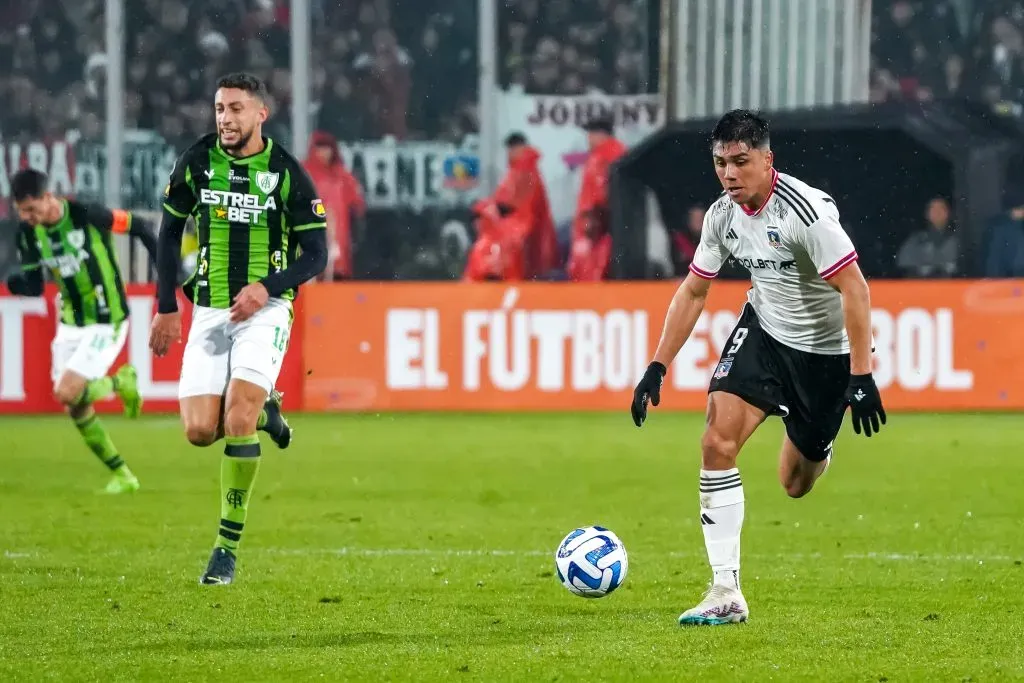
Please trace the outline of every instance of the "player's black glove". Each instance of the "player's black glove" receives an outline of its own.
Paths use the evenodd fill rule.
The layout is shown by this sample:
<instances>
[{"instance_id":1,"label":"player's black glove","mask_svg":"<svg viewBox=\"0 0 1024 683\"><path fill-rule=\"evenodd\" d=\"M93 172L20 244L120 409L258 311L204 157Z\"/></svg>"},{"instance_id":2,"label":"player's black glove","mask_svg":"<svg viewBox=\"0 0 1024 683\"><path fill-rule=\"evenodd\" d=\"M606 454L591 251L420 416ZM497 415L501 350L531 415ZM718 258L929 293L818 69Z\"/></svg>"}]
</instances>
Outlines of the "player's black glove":
<instances>
[{"instance_id":1,"label":"player's black glove","mask_svg":"<svg viewBox=\"0 0 1024 683\"><path fill-rule=\"evenodd\" d=\"M863 431L867 438L880 431L880 424L884 425L886 421L886 415L879 392L872 375L869 373L864 375L851 375L848 386L844 396L844 404L850 406L852 421L854 430L858 435Z\"/></svg>"},{"instance_id":2,"label":"player's black glove","mask_svg":"<svg viewBox=\"0 0 1024 683\"><path fill-rule=\"evenodd\" d=\"M631 406L631 412L634 423L637 427L641 427L647 416L648 401L656 407L660 402L660 392L664 377L667 371L665 366L659 362L655 361L650 364L635 389Z\"/></svg>"}]
</instances>

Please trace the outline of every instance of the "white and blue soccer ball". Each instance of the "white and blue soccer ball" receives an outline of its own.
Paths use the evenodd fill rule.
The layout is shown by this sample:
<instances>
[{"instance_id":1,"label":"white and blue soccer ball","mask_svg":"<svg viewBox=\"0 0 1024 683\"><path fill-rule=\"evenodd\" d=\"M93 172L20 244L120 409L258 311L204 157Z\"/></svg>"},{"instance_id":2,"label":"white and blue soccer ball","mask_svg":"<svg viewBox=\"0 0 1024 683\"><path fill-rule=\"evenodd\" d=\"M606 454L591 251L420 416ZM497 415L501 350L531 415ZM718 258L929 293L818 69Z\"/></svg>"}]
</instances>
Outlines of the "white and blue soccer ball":
<instances>
[{"instance_id":1,"label":"white and blue soccer ball","mask_svg":"<svg viewBox=\"0 0 1024 683\"><path fill-rule=\"evenodd\" d=\"M620 539L611 531L599 525L575 529L566 536L559 545L555 555L557 574L563 586L576 595L588 598L599 598L610 594L624 582L628 569L627 553Z\"/></svg>"}]
</instances>

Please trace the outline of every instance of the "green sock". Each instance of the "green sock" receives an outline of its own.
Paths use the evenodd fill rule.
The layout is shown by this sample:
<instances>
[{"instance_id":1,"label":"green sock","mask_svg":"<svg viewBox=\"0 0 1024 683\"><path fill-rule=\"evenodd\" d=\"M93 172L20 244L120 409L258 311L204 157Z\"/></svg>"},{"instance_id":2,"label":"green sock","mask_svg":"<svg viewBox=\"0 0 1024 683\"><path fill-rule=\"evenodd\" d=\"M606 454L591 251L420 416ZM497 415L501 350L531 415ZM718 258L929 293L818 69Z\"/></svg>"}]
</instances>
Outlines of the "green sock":
<instances>
[{"instance_id":1,"label":"green sock","mask_svg":"<svg viewBox=\"0 0 1024 683\"><path fill-rule=\"evenodd\" d=\"M245 437L225 436L225 453L221 465L221 516L219 530L215 546L236 553L244 527L251 490L259 468L261 451L258 437L255 433Z\"/></svg>"},{"instance_id":2,"label":"green sock","mask_svg":"<svg viewBox=\"0 0 1024 683\"><path fill-rule=\"evenodd\" d=\"M92 451L111 471L117 472L123 468L127 469L123 460L118 454L110 436L94 411L90 410L87 416L75 419L75 424L83 439Z\"/></svg>"},{"instance_id":3,"label":"green sock","mask_svg":"<svg viewBox=\"0 0 1024 683\"><path fill-rule=\"evenodd\" d=\"M115 391L115 382L114 378L110 376L90 381L86 386L78 401L79 404L92 404L109 396Z\"/></svg>"}]
</instances>

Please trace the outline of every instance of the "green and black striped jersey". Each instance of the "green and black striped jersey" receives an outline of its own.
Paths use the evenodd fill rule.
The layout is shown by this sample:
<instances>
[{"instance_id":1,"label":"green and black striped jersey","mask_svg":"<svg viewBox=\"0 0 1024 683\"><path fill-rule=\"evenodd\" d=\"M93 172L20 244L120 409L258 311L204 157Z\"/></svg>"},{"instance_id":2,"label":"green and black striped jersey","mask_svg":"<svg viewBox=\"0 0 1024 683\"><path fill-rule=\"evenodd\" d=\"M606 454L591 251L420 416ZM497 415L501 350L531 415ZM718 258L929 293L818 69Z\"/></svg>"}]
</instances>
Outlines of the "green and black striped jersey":
<instances>
[{"instance_id":1,"label":"green and black striped jersey","mask_svg":"<svg viewBox=\"0 0 1024 683\"><path fill-rule=\"evenodd\" d=\"M196 270L191 279L195 305L222 309L230 307L234 298L243 287L286 268L291 254L290 239L292 232L326 228L326 211L308 175L295 158L271 139L265 137L265 150L249 157L236 158L223 151L215 133L203 137L178 158L165 191L164 209L180 218L192 215L196 223L199 249ZM290 289L280 296L285 299L294 299L295 291Z\"/></svg>"},{"instance_id":2,"label":"green and black striped jersey","mask_svg":"<svg viewBox=\"0 0 1024 683\"><path fill-rule=\"evenodd\" d=\"M61 299L61 321L78 327L95 324L118 324L128 317L127 297L112 242L112 232L126 233L131 227L131 214L120 210L111 211L101 206L83 204L64 199L62 218L53 226L20 224L18 243L22 269L28 271L47 268L58 286Z\"/></svg>"}]
</instances>

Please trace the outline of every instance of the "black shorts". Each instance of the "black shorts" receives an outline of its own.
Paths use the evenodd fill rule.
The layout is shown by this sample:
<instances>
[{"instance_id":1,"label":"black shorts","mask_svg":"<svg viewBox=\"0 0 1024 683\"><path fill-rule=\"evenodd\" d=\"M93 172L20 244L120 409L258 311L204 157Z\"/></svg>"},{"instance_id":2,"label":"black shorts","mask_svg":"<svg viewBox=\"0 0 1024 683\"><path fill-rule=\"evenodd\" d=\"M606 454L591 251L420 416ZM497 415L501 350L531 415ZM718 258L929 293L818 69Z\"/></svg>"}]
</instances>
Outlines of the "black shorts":
<instances>
[{"instance_id":1,"label":"black shorts","mask_svg":"<svg viewBox=\"0 0 1024 683\"><path fill-rule=\"evenodd\" d=\"M782 416L790 439L803 456L813 461L822 461L830 454L833 441L839 432L845 412L843 397L849 381L850 371L849 354L834 355L816 354L793 349L772 338L762 329L753 307L747 303L724 349L709 386L709 392L722 391L736 395L770 415Z\"/></svg>"}]
</instances>

